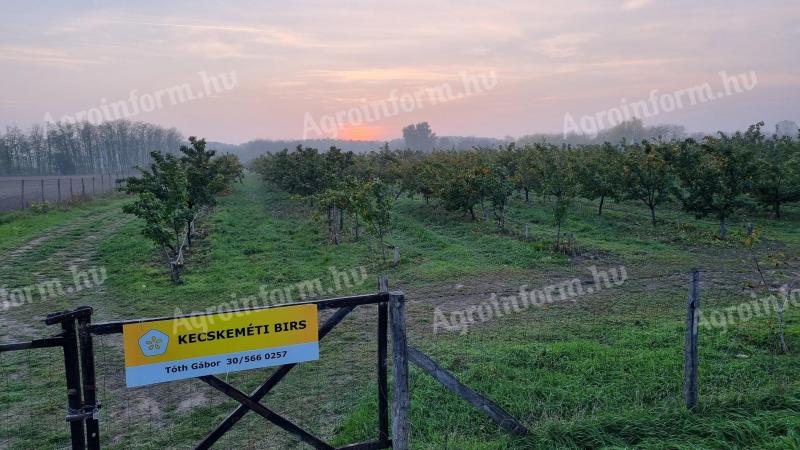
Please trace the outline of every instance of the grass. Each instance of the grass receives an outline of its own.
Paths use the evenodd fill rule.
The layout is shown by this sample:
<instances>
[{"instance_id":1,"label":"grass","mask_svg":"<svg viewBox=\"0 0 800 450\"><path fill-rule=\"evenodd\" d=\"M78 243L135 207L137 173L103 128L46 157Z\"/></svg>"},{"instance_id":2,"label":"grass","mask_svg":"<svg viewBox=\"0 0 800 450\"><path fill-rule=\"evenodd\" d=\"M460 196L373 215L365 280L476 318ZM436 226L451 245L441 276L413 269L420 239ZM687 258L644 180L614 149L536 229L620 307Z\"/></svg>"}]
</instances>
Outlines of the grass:
<instances>
[{"instance_id":1,"label":"grass","mask_svg":"<svg viewBox=\"0 0 800 450\"><path fill-rule=\"evenodd\" d=\"M649 449L740 448L800 448L799 314L791 308L787 313L788 355L777 354L771 317L763 317L726 327L701 329L700 406L693 415L682 408L681 385L686 283L683 273L695 266L716 272L703 272L702 306L709 313L750 299L743 287L754 280L745 251L735 240L721 241L713 237L718 225L711 219L695 220L670 204L658 211L660 225L652 228L645 206L626 202L609 204L599 217L592 202L578 201L565 226L566 233L573 233L581 254L572 257L550 251L552 232L546 202L512 200L507 232L498 232L492 223L473 222L415 199L401 198L396 209L396 227L388 243L399 246L402 256L399 268L380 268L370 256L364 238L332 245L303 206L249 176L206 220L201 232L209 234L192 248L182 286L173 286L156 248L139 234L140 223L117 213L125 199L109 199L43 215L0 215L0 252L7 256L0 275L17 287L50 277L68 277L68 264L106 267L109 280L101 287L70 296L28 304L2 313L2 340L50 333L38 320L48 312L84 304L94 305L98 320L159 316L264 301L263 292L285 291L303 280L319 279L327 296L374 291L378 273L389 273L391 286L407 293L410 343L428 353L467 385L496 401L530 429L528 437L512 437L416 368L412 369L412 443L419 449L645 448ZM374 311L367 309L349 318L322 343L322 360L299 365L264 402L308 429L340 445L374 439L377 426L375 390ZM146 448L190 448L235 406L198 380L125 390L118 339L104 337L97 345L103 407L102 432L105 448L121 448L134 441ZM0 405L5 409L0 448L42 448L65 442L60 365L50 364L41 351L0 356ZM488 300L492 291L506 295L525 283L535 289L573 277L588 279L588 266L625 266L630 278L623 284L577 300L527 309L472 326L467 334L433 332L433 310L438 307L447 314ZM790 207L781 222L754 213L741 215L728 225L735 239L750 220L764 230L758 253L764 258L782 253L788 266L796 265L800 208ZM303 448L252 413L220 447ZM248 393L267 376L262 370L229 375L228 380ZM337 287L330 272L363 267L368 277ZM46 420L12 415L24 406ZM527 222L532 239L521 236Z\"/></svg>"}]
</instances>

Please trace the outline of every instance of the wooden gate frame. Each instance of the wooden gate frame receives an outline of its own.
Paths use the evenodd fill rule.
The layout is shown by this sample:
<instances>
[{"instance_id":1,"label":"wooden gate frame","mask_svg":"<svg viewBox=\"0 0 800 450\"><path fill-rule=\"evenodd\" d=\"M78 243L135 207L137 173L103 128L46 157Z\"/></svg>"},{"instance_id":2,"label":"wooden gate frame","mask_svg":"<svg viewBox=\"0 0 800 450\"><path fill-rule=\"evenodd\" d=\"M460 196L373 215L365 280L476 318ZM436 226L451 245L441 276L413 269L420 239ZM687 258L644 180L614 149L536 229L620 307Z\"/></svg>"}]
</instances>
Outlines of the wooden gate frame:
<instances>
[{"instance_id":1,"label":"wooden gate frame","mask_svg":"<svg viewBox=\"0 0 800 450\"><path fill-rule=\"evenodd\" d=\"M74 319L60 321L56 319L50 323L51 317L56 316L63 317L65 313L50 314L44 322L50 325L61 324L62 332L55 336L23 342L0 344L0 353L37 349L61 347L63 351L65 375L67 392L67 420L70 424L71 445L73 449L85 449L85 444L84 426L81 420L74 419L75 415L81 413L83 408L80 366L79 357L79 349Z\"/></svg>"},{"instance_id":2,"label":"wooden gate frame","mask_svg":"<svg viewBox=\"0 0 800 450\"><path fill-rule=\"evenodd\" d=\"M265 406L260 402L298 363L280 365L262 384L249 395L213 375L196 377L240 403L233 411L194 448L209 449L247 413L252 411L316 449L327 450L374 450L392 448L405 449L407 445L409 404L407 370L408 359L404 314L404 295L400 292L389 293L382 285L382 292L377 293L279 305L232 310L225 313L239 313L277 308L290 305L313 304L320 310L336 310L319 328L319 340L323 339L350 313L360 305L378 304L377 345L378 435L376 440L336 448L327 443ZM185 319L207 315L202 313L179 316L96 323L91 323L92 307L83 306L74 310L50 314L44 322L49 325L62 324L62 333L54 337L27 342L0 345L0 352L63 346L68 399L67 419L70 423L72 450L100 450L99 410L101 406L97 398L93 337L122 333L124 324ZM400 375L395 376L395 390L393 406L395 442L390 438L388 392L388 328L390 303L391 303L394 371Z\"/></svg>"}]
</instances>

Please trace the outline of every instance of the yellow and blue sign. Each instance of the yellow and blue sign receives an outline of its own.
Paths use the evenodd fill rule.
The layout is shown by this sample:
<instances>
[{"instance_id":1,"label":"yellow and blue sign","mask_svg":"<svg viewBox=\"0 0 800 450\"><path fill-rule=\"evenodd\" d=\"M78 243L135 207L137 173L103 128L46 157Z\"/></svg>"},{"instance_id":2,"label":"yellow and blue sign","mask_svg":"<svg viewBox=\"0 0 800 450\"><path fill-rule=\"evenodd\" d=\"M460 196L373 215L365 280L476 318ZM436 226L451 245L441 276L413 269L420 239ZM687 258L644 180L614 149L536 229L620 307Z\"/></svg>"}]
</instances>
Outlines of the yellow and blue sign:
<instances>
[{"instance_id":1,"label":"yellow and blue sign","mask_svg":"<svg viewBox=\"0 0 800 450\"><path fill-rule=\"evenodd\" d=\"M128 387L133 387L197 377L314 360L319 359L318 324L317 305L307 304L270 309L214 314L185 318L125 324L123 328L126 383Z\"/></svg>"}]
</instances>

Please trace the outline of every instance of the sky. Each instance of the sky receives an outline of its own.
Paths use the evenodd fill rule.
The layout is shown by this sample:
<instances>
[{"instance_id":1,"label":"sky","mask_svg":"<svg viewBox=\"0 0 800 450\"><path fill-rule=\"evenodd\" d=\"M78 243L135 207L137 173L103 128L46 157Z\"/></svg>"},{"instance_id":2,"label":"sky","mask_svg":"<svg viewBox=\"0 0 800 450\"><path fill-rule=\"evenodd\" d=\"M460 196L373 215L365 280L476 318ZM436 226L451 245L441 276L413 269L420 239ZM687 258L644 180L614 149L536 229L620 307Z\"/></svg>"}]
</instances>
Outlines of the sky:
<instances>
[{"instance_id":1,"label":"sky","mask_svg":"<svg viewBox=\"0 0 800 450\"><path fill-rule=\"evenodd\" d=\"M800 123L800 1L682 0L436 1L243 1L152 1L18 1L0 0L0 127L15 125L25 128L47 121L122 118L178 128L182 133L233 144L261 138L335 137L349 139L388 139L401 136L402 126L426 120L438 135L513 137L539 132L560 132L577 125L583 133L612 124L613 109L634 102L652 102L644 124L675 123L694 131L736 130L761 120L773 124L786 118ZM706 84L715 98L690 103L687 91ZM720 73L740 78L740 89L726 89Z\"/></svg>"}]
</instances>

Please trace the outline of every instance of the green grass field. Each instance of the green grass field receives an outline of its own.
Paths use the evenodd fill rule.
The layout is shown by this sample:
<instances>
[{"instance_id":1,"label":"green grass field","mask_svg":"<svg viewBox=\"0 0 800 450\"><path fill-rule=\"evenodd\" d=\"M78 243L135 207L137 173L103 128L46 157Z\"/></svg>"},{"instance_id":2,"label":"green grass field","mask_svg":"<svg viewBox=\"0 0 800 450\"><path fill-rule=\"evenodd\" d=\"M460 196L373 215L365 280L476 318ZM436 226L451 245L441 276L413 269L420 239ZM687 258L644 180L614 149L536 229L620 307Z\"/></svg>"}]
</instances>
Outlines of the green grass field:
<instances>
[{"instance_id":1,"label":"green grass field","mask_svg":"<svg viewBox=\"0 0 800 450\"><path fill-rule=\"evenodd\" d=\"M378 275L388 274L392 290L403 290L408 300L409 342L429 354L464 383L498 403L530 429L528 437L512 437L416 368L412 369L412 444L419 449L643 448L648 449L800 449L800 314L789 306L786 317L787 354L778 353L774 315L738 322L727 327L703 327L700 332L700 398L698 411L687 413L682 402L684 326L689 269L701 268L701 305L709 313L751 300L748 288L758 280L746 249L739 243L746 221L761 227L763 239L755 248L773 282L784 283L774 272L787 273L798 266L800 207L788 207L781 222L762 215L741 216L728 225L733 238L723 242L713 237L718 224L666 207L657 212L661 222L653 229L646 206L633 203L610 203L598 218L593 202L578 201L565 226L580 251L570 256L551 251L552 231L546 203L537 198L529 206L517 198L511 203L509 231L500 234L492 223L473 222L416 199L401 198L396 209L396 227L388 241L401 249L399 267L383 268L370 257L366 240L347 239L337 246L326 242L326 233L300 204L249 177L206 218L200 231L208 235L191 248L183 285L173 286L155 248L139 234L140 222L119 212L127 198L116 197L45 215L22 213L0 216L0 286L13 289L56 278L71 282L70 267L106 269L107 278L101 286L54 298L38 299L0 312L0 343L52 334L40 321L49 312L87 305L95 307L95 321L171 315L238 303L262 292L318 278L331 295L374 292ZM337 445L374 439L377 432L375 372L375 310L366 308L347 320L322 343L322 360L301 365L263 402ZM191 448L236 405L197 380L125 390L119 340L108 337L97 343L104 448ZM69 432L63 420L63 382L55 350L0 355L0 449L65 448ZM435 308L447 315L490 301L491 294L509 296L526 284L531 291L572 278L591 280L590 266L602 270L624 266L628 277L622 285L473 324L466 333L433 330ZM218 448L306 448L251 413ZM269 369L231 374L227 380L247 392L268 376ZM337 289L330 272L363 268L368 277ZM530 240L521 235L526 223L530 225Z\"/></svg>"}]
</instances>

